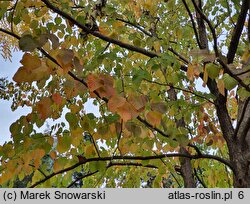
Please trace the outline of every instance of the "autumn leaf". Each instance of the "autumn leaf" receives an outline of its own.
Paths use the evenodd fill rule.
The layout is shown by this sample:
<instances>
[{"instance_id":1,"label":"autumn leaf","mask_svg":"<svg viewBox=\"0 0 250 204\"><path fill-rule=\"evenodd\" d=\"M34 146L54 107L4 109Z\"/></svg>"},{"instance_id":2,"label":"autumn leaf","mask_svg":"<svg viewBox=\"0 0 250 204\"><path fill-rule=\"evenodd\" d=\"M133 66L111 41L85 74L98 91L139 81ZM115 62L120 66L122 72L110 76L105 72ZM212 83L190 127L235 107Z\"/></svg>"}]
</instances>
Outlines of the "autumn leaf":
<instances>
[{"instance_id":1,"label":"autumn leaf","mask_svg":"<svg viewBox=\"0 0 250 204\"><path fill-rule=\"evenodd\" d=\"M13 80L16 82L30 82L41 80L48 77L50 75L51 71L52 70L48 67L47 67L46 63L42 61L36 56L34 56L28 53L25 53L21 61L21 62L23 65L24 66L20 67L13 77Z\"/></svg>"},{"instance_id":2,"label":"autumn leaf","mask_svg":"<svg viewBox=\"0 0 250 204\"><path fill-rule=\"evenodd\" d=\"M161 113L160 113L157 111L151 111L147 113L146 116L147 121L155 127L160 125L161 121L161 117L162 117Z\"/></svg>"},{"instance_id":3,"label":"autumn leaf","mask_svg":"<svg viewBox=\"0 0 250 204\"><path fill-rule=\"evenodd\" d=\"M125 122L132 119L136 118L139 114L137 110L129 103L127 101L121 106L117 107L117 108L116 112L120 115L124 122Z\"/></svg>"},{"instance_id":4,"label":"autumn leaf","mask_svg":"<svg viewBox=\"0 0 250 204\"><path fill-rule=\"evenodd\" d=\"M50 115L51 117L52 111L51 107L52 103L52 101L49 97L45 97L41 99L36 105L36 109L39 114L40 118L44 120L48 118Z\"/></svg>"},{"instance_id":5,"label":"autumn leaf","mask_svg":"<svg viewBox=\"0 0 250 204\"><path fill-rule=\"evenodd\" d=\"M191 81L195 80L194 79L194 66L191 64L188 65L187 74L187 78Z\"/></svg>"},{"instance_id":6,"label":"autumn leaf","mask_svg":"<svg viewBox=\"0 0 250 204\"><path fill-rule=\"evenodd\" d=\"M225 96L225 87L223 79L218 79L217 86L218 89L220 93L224 96Z\"/></svg>"},{"instance_id":7,"label":"autumn leaf","mask_svg":"<svg viewBox=\"0 0 250 204\"><path fill-rule=\"evenodd\" d=\"M118 96L114 95L116 96L111 97L111 98L108 103L109 110L114 113L117 112L124 121L125 122L132 119L137 117L139 114L137 110L129 103L128 103L124 97Z\"/></svg>"},{"instance_id":8,"label":"autumn leaf","mask_svg":"<svg viewBox=\"0 0 250 204\"><path fill-rule=\"evenodd\" d=\"M134 94L130 94L127 100L128 100L128 101L137 111L142 112L144 110L147 100L146 96L142 95L138 96Z\"/></svg>"},{"instance_id":9,"label":"autumn leaf","mask_svg":"<svg viewBox=\"0 0 250 204\"><path fill-rule=\"evenodd\" d=\"M63 100L60 94L59 93L56 93L52 94L52 99L57 105L61 105L62 104L62 100Z\"/></svg>"},{"instance_id":10,"label":"autumn leaf","mask_svg":"<svg viewBox=\"0 0 250 204\"><path fill-rule=\"evenodd\" d=\"M116 95L112 97L111 97L109 101L108 102L108 107L110 111L114 113L116 112L118 107L122 106L126 103L126 99L125 98L121 96Z\"/></svg>"},{"instance_id":11,"label":"autumn leaf","mask_svg":"<svg viewBox=\"0 0 250 204\"><path fill-rule=\"evenodd\" d=\"M72 50L68 49L63 49L59 50L59 51L56 57L56 58L58 62L64 71L66 73L72 69L73 67L73 60L74 54Z\"/></svg>"}]
</instances>

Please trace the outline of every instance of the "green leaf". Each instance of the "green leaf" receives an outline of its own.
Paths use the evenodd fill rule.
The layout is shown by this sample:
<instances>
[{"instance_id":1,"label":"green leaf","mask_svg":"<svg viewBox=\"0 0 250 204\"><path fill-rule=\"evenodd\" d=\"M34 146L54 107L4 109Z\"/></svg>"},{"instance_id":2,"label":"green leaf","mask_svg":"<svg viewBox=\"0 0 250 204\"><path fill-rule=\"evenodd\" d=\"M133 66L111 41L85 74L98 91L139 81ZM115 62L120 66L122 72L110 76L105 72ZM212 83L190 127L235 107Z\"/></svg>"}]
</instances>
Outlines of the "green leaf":
<instances>
[{"instance_id":1,"label":"green leaf","mask_svg":"<svg viewBox=\"0 0 250 204\"><path fill-rule=\"evenodd\" d=\"M208 74L208 76L212 79L214 79L218 77L219 76L220 68L219 66L213 63L210 63L206 64L206 70Z\"/></svg>"},{"instance_id":2,"label":"green leaf","mask_svg":"<svg viewBox=\"0 0 250 204\"><path fill-rule=\"evenodd\" d=\"M78 119L75 114L74 114L70 112L68 112L67 114L66 112L65 118L68 122L71 128L73 129L77 128L78 124Z\"/></svg>"},{"instance_id":3,"label":"green leaf","mask_svg":"<svg viewBox=\"0 0 250 204\"><path fill-rule=\"evenodd\" d=\"M237 80L236 80L230 76L230 75L226 73L227 74L224 74L222 79L224 80L224 85L227 90L230 90L237 86L238 83Z\"/></svg>"},{"instance_id":4,"label":"green leaf","mask_svg":"<svg viewBox=\"0 0 250 204\"><path fill-rule=\"evenodd\" d=\"M57 139L58 141L57 146L57 150L59 153L63 153L69 150L69 149L71 145L71 141L72 139L70 135L68 134L63 134L63 136L58 136Z\"/></svg>"},{"instance_id":5,"label":"green leaf","mask_svg":"<svg viewBox=\"0 0 250 204\"><path fill-rule=\"evenodd\" d=\"M31 52L38 47L39 47L39 42L33 38L30 34L28 34L23 36L22 36L20 40L19 41L19 47L22 51L27 52L25 51L29 51Z\"/></svg>"},{"instance_id":6,"label":"green leaf","mask_svg":"<svg viewBox=\"0 0 250 204\"><path fill-rule=\"evenodd\" d=\"M60 17L56 17L55 19L55 23L59 25L60 24L62 23L62 18Z\"/></svg>"},{"instance_id":7,"label":"green leaf","mask_svg":"<svg viewBox=\"0 0 250 204\"><path fill-rule=\"evenodd\" d=\"M249 97L250 97L250 92L249 92L244 88L243 87L241 88L237 91L237 93L242 101Z\"/></svg>"}]
</instances>

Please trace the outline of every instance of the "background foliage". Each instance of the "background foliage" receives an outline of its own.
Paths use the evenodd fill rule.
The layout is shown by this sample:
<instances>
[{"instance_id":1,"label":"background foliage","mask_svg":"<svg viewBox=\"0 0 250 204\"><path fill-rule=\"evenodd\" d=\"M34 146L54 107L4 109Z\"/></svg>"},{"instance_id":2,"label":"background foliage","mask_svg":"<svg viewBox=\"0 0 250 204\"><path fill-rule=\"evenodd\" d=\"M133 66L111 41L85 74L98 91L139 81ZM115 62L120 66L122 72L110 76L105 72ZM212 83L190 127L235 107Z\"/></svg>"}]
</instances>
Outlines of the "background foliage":
<instances>
[{"instance_id":1,"label":"background foliage","mask_svg":"<svg viewBox=\"0 0 250 204\"><path fill-rule=\"evenodd\" d=\"M197 0L126 0L122 1L112 0L82 1L74 0L17 0L13 1L0 1L0 44L2 56L7 60L11 59L11 49L23 50L22 66L18 68L12 82L1 78L0 95L2 99L13 100L12 109L14 110L21 106L29 106L33 109L28 115L22 116L10 126L12 140L0 146L0 183L2 187L187 187L227 187L238 186L244 174L237 174L244 168L235 165L234 147L237 143L237 133L245 137L249 129L249 65L249 24L247 16L249 5L248 1L224 0L201 1ZM91 102L99 109L99 114L85 109L86 102ZM39 130L49 118L55 121L44 131ZM242 101L245 105L239 111L239 105ZM64 122L56 122L61 118L65 118ZM250 152L247 146L243 151ZM241 186L250 186L249 182ZM245 127L245 131L238 131ZM236 138L233 142L233 134Z\"/></svg>"}]
</instances>

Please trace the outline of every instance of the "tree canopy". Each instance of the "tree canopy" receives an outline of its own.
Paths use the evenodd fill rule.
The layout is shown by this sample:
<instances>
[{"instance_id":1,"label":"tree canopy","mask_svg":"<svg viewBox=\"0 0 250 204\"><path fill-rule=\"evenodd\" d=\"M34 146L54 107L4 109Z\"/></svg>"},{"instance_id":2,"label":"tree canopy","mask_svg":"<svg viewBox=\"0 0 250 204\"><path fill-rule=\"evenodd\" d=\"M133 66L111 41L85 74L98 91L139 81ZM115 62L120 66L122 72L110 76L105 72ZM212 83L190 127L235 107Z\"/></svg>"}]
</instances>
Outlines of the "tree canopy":
<instances>
[{"instance_id":1,"label":"tree canopy","mask_svg":"<svg viewBox=\"0 0 250 204\"><path fill-rule=\"evenodd\" d=\"M0 148L0 186L6 187L93 187L250 187L250 64L250 0L125 0L121 1L115 0L16 0L12 1L0 1L0 44L2 56L7 60L11 60L12 49L23 51L21 64L12 79L1 78L0 98L13 101L12 110L25 106L31 107L32 111L26 115L22 116L10 126L11 141L6 141ZM97 111L86 109L86 103L92 103ZM49 123L46 132L40 128Z\"/></svg>"}]
</instances>

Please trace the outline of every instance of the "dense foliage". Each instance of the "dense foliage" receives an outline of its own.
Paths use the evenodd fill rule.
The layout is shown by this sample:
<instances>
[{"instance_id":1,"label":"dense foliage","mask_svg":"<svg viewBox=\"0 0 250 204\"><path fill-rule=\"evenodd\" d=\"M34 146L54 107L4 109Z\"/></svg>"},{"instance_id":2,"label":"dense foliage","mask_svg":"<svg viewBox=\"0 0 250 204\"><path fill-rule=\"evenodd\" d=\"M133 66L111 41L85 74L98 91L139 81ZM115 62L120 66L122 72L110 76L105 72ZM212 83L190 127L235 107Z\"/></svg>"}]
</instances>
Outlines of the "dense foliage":
<instances>
[{"instance_id":1,"label":"dense foliage","mask_svg":"<svg viewBox=\"0 0 250 204\"><path fill-rule=\"evenodd\" d=\"M0 1L0 44L2 56L7 60L11 59L12 49L20 49L23 53L21 67L17 69L12 81L5 78L1 79L0 98L13 101L12 107L13 111L22 106L28 106L33 109L29 114L22 116L10 126L12 140L0 146L0 186L5 187L178 187L250 187L249 167L250 155L250 73L250 46L249 0L121 0L15 0L13 1ZM91 110L86 108L88 103L93 103ZM44 127L48 122L50 126L44 131Z\"/></svg>"}]
</instances>

